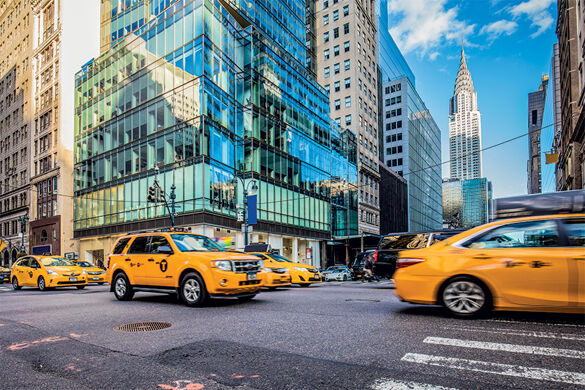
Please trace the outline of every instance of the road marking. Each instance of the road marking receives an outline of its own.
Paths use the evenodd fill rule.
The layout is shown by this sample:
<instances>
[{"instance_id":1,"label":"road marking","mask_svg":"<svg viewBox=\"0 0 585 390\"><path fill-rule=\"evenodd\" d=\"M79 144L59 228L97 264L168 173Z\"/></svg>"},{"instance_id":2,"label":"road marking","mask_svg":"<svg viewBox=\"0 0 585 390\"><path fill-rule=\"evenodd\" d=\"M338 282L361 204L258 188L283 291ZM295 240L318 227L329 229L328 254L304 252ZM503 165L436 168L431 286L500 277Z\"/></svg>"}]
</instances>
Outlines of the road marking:
<instances>
[{"instance_id":1,"label":"road marking","mask_svg":"<svg viewBox=\"0 0 585 390\"><path fill-rule=\"evenodd\" d=\"M524 324L545 325L553 326L572 327L585 328L585 323L584 325L578 324L568 324L558 323L536 322L520 321L508 320L489 319L484 321L488 322L509 323L520 324Z\"/></svg>"},{"instance_id":2,"label":"road marking","mask_svg":"<svg viewBox=\"0 0 585 390\"><path fill-rule=\"evenodd\" d=\"M426 337L423 341L424 343L459 347L478 349L516 353L550 356L585 359L585 352L574 350L522 345L478 341L436 337Z\"/></svg>"},{"instance_id":3,"label":"road marking","mask_svg":"<svg viewBox=\"0 0 585 390\"><path fill-rule=\"evenodd\" d=\"M371 387L372 389L377 390L456 390L455 388L451 388L422 383L385 378L379 378Z\"/></svg>"},{"instance_id":4,"label":"road marking","mask_svg":"<svg viewBox=\"0 0 585 390\"><path fill-rule=\"evenodd\" d=\"M402 361L448 368L508 376L539 380L565 383L579 385L585 385L585 374L583 373L556 370L505 364L439 356L412 353L408 353L403 356Z\"/></svg>"},{"instance_id":5,"label":"road marking","mask_svg":"<svg viewBox=\"0 0 585 390\"><path fill-rule=\"evenodd\" d=\"M585 336L578 335L574 334L562 333L554 333L548 332L534 331L512 330L504 328L497 328L487 329L480 327L475 327L471 326L465 327L456 327L444 326L443 329L448 330L489 333L494 334L501 334L527 337L546 338L568 340L581 341L585 341Z\"/></svg>"}]
</instances>

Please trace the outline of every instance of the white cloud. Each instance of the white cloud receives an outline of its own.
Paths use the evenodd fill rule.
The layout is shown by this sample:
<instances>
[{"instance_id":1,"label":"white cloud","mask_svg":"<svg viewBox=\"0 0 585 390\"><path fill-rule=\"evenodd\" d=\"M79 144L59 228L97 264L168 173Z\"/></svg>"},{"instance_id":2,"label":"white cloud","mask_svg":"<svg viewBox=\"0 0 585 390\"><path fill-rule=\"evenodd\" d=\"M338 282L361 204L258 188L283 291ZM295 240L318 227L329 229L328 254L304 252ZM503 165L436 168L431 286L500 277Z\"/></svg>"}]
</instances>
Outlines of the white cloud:
<instances>
[{"instance_id":1,"label":"white cloud","mask_svg":"<svg viewBox=\"0 0 585 390\"><path fill-rule=\"evenodd\" d=\"M510 8L509 12L516 17L524 16L531 20L532 25L538 28L531 36L533 38L544 32L555 22L548 9L555 0L528 0Z\"/></svg>"},{"instance_id":2,"label":"white cloud","mask_svg":"<svg viewBox=\"0 0 585 390\"><path fill-rule=\"evenodd\" d=\"M516 22L507 20L500 20L484 26L483 26L479 33L483 34L487 34L491 40L493 40L503 35L507 35L508 36L513 34L516 30L518 26Z\"/></svg>"},{"instance_id":3,"label":"white cloud","mask_svg":"<svg viewBox=\"0 0 585 390\"><path fill-rule=\"evenodd\" d=\"M446 0L390 0L388 7L392 27L389 31L404 52L418 51L423 55L445 43L463 41L474 32L475 25L470 25L458 19L458 7L446 8ZM438 54L434 51L428 56L434 59Z\"/></svg>"},{"instance_id":4,"label":"white cloud","mask_svg":"<svg viewBox=\"0 0 585 390\"><path fill-rule=\"evenodd\" d=\"M429 55L430 60L432 61L436 60L436 58L441 54L438 52L434 52Z\"/></svg>"}]
</instances>

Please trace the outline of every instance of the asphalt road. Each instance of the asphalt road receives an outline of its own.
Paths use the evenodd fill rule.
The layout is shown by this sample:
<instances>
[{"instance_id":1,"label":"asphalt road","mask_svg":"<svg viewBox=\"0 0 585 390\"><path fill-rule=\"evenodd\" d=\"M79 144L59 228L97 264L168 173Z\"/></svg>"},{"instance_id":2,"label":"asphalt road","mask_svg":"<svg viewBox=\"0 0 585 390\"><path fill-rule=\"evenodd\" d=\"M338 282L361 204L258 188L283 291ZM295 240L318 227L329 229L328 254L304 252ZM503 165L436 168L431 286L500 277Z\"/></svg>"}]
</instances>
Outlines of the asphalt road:
<instances>
[{"instance_id":1,"label":"asphalt road","mask_svg":"<svg viewBox=\"0 0 585 390\"><path fill-rule=\"evenodd\" d=\"M490 388L525 389L585 388L585 318L581 316L528 313L498 313L481 320L461 320L450 318L440 308L411 305L398 301L389 282L363 284L348 282L262 292L252 302L218 301L205 308L188 309L171 296L140 293L130 302L118 302L105 286L91 286L83 290L70 289L43 292L33 289L14 291L7 285L0 285L0 389L182 389L429 389L433 388L486 389ZM123 332L114 330L115 326L144 321L169 322L171 326L162 330L142 332Z\"/></svg>"}]
</instances>

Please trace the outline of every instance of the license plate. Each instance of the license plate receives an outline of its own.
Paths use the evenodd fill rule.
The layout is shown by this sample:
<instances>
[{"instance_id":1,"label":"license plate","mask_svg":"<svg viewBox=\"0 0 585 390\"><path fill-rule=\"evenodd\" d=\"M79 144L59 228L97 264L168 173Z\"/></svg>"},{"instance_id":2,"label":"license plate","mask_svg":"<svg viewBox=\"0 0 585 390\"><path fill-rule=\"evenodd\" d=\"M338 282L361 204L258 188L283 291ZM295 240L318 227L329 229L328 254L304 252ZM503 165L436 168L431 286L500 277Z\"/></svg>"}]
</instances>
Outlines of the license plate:
<instances>
[{"instance_id":1,"label":"license plate","mask_svg":"<svg viewBox=\"0 0 585 390\"><path fill-rule=\"evenodd\" d=\"M70 276L69 281L77 281L77 277L71 277Z\"/></svg>"},{"instance_id":2,"label":"license plate","mask_svg":"<svg viewBox=\"0 0 585 390\"><path fill-rule=\"evenodd\" d=\"M247 273L247 280L257 280L257 273L255 272L250 272L252 273Z\"/></svg>"},{"instance_id":3,"label":"license plate","mask_svg":"<svg viewBox=\"0 0 585 390\"><path fill-rule=\"evenodd\" d=\"M99 277L93 277L93 280L99 280Z\"/></svg>"}]
</instances>

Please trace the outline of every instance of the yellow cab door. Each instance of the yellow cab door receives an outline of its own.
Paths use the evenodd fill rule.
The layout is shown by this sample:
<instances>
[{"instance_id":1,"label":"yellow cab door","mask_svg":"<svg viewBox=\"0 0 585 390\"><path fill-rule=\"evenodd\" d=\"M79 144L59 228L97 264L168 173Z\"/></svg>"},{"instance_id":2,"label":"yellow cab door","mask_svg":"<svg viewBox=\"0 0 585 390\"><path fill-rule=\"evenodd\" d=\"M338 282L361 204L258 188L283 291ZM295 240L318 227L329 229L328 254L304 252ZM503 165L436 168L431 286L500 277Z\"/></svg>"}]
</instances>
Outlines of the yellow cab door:
<instances>
[{"instance_id":1,"label":"yellow cab door","mask_svg":"<svg viewBox=\"0 0 585 390\"><path fill-rule=\"evenodd\" d=\"M174 276L178 274L175 270L179 264L177 263L179 256L174 253L170 244L166 237L161 235L162 236L152 236L149 251L150 253L147 260L146 269L148 273L150 282L156 286L173 287L175 284Z\"/></svg>"},{"instance_id":2,"label":"yellow cab door","mask_svg":"<svg viewBox=\"0 0 585 390\"><path fill-rule=\"evenodd\" d=\"M30 286L30 281L29 283L30 278L29 274L31 270L30 267L30 263L31 257L26 257L21 259L15 264L14 264L12 273L17 279L20 286Z\"/></svg>"},{"instance_id":3,"label":"yellow cab door","mask_svg":"<svg viewBox=\"0 0 585 390\"><path fill-rule=\"evenodd\" d=\"M28 271L29 278L29 282L31 286L37 286L38 284L38 279L41 274L42 271L41 266L38 261L34 258L30 258L29 273Z\"/></svg>"},{"instance_id":4,"label":"yellow cab door","mask_svg":"<svg viewBox=\"0 0 585 390\"><path fill-rule=\"evenodd\" d=\"M548 307L567 307L569 298L569 289L568 285L569 271L567 258L564 250L561 246L558 223L554 220L535 220L501 225L477 236L464 243L466 257L470 259L471 269L491 284L496 289L494 293L502 306L507 304Z\"/></svg>"},{"instance_id":5,"label":"yellow cab door","mask_svg":"<svg viewBox=\"0 0 585 390\"><path fill-rule=\"evenodd\" d=\"M569 302L570 306L585 309L585 217L566 218L562 222L563 229L565 233L567 246L563 249L568 257L569 277Z\"/></svg>"},{"instance_id":6,"label":"yellow cab door","mask_svg":"<svg viewBox=\"0 0 585 390\"><path fill-rule=\"evenodd\" d=\"M137 285L149 285L149 277L148 268L146 265L148 262L149 254L147 250L149 238L149 236L137 236L131 243L127 251L126 255L123 256L126 267L131 278L131 283Z\"/></svg>"}]
</instances>

